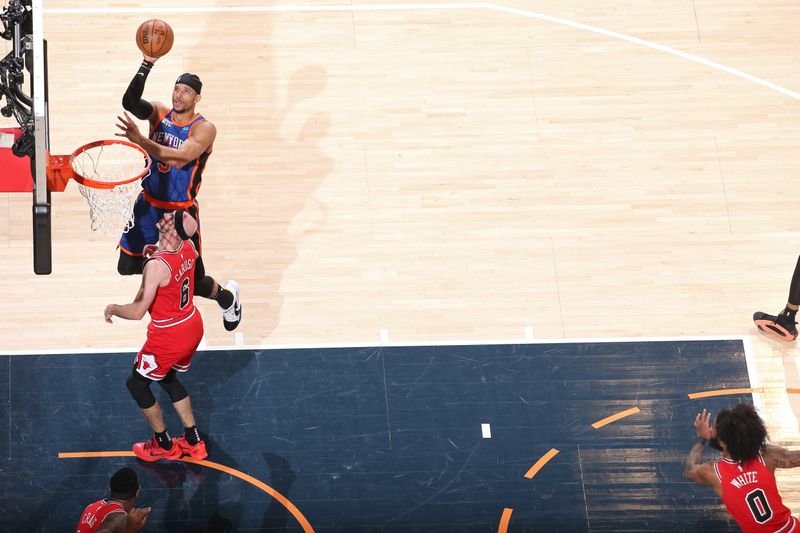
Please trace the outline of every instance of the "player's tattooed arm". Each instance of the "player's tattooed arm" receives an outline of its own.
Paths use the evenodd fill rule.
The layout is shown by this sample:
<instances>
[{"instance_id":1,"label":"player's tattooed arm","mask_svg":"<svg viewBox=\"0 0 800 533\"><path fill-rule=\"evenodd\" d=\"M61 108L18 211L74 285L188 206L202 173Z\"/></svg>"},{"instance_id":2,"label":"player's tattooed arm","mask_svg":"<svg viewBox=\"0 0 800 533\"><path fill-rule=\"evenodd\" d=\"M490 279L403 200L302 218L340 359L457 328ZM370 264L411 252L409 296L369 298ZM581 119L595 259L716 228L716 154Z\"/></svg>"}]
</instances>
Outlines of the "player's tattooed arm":
<instances>
[{"instance_id":1,"label":"player's tattooed arm","mask_svg":"<svg viewBox=\"0 0 800 533\"><path fill-rule=\"evenodd\" d=\"M789 450L779 446L767 445L764 456L767 464L771 469L780 468L793 468L800 467L800 450Z\"/></svg>"},{"instance_id":2,"label":"player's tattooed arm","mask_svg":"<svg viewBox=\"0 0 800 533\"><path fill-rule=\"evenodd\" d=\"M710 477L710 464L706 464L702 463L702 454L706 443L711 436L710 416L710 412L705 409L696 416L694 423L696 430L696 439L695 443L690 450L684 461L684 475L688 478L696 482L706 484L714 484Z\"/></svg>"},{"instance_id":3,"label":"player's tattooed arm","mask_svg":"<svg viewBox=\"0 0 800 533\"><path fill-rule=\"evenodd\" d=\"M698 438L697 440L690 450L684 461L684 475L688 478L701 483L705 483L700 473L700 466L702 466L702 454L705 443L705 439Z\"/></svg>"}]
</instances>

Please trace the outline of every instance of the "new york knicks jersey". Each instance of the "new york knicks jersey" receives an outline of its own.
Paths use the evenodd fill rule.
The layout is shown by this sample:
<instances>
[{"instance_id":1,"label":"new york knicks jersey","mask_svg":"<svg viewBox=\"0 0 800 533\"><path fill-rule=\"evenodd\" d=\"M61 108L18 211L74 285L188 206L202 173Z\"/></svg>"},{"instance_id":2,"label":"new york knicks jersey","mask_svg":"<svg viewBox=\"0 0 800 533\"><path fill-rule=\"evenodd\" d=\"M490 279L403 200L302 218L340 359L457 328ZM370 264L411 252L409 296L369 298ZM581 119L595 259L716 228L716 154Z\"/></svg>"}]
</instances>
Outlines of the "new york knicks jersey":
<instances>
[{"instance_id":1,"label":"new york knicks jersey","mask_svg":"<svg viewBox=\"0 0 800 533\"><path fill-rule=\"evenodd\" d=\"M722 499L728 510L744 533L787 533L800 531L797 527L797 520L792 516L790 511L783 503L777 488L774 475L766 465L760 453L757 458L743 463L724 458L715 463L714 467L722 488Z\"/></svg>"},{"instance_id":2,"label":"new york knicks jersey","mask_svg":"<svg viewBox=\"0 0 800 533\"><path fill-rule=\"evenodd\" d=\"M142 184L144 190L145 198L150 204L163 209L175 209L186 208L192 204L199 190L202 179L202 175L209 153L205 151L196 159L181 167L175 167L159 160L151 154L150 174L143 179ZM188 123L178 123L173 120L173 110L171 109L161 116L155 127L151 129L149 138L158 144L171 148L179 149L186 140L190 137L193 127L199 123L206 120L202 115L196 114Z\"/></svg>"}]
</instances>

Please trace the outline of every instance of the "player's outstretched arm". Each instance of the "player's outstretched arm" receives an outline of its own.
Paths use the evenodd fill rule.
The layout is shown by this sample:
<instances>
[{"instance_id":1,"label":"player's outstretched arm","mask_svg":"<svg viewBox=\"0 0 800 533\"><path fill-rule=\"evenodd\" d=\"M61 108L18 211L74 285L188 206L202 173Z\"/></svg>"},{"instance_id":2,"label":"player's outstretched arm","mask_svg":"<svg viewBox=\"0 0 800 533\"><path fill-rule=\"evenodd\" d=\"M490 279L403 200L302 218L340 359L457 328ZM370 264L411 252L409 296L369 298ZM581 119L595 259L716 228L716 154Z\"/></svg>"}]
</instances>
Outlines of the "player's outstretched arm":
<instances>
[{"instance_id":1,"label":"player's outstretched arm","mask_svg":"<svg viewBox=\"0 0 800 533\"><path fill-rule=\"evenodd\" d=\"M698 437L694 445L693 445L684 461L684 476L696 482L704 484L708 484L704 470L706 465L702 461L702 453L705 445L706 439Z\"/></svg>"},{"instance_id":2,"label":"player's outstretched arm","mask_svg":"<svg viewBox=\"0 0 800 533\"><path fill-rule=\"evenodd\" d=\"M141 133L137 125L125 112L123 116L118 116L117 126L122 132L115 135L125 137L132 142L140 146L152 156L164 163L175 166L181 167L196 159L212 145L216 135L216 127L208 121L202 121L196 124L192 130L191 135L178 149L160 145Z\"/></svg>"},{"instance_id":3,"label":"player's outstretched arm","mask_svg":"<svg viewBox=\"0 0 800 533\"><path fill-rule=\"evenodd\" d=\"M717 492L719 492L718 481L711 462L702 462L702 454L707 441L711 436L710 417L710 413L705 409L697 415L694 422L697 438L684 461L684 476L698 483L710 485Z\"/></svg>"},{"instance_id":4,"label":"player's outstretched arm","mask_svg":"<svg viewBox=\"0 0 800 533\"><path fill-rule=\"evenodd\" d=\"M153 104L146 100L142 99L146 80L155 62L156 58L145 56L143 61L130 83L122 99L123 108L132 113L133 115L142 120L147 120L157 114L156 110Z\"/></svg>"},{"instance_id":5,"label":"player's outstretched arm","mask_svg":"<svg viewBox=\"0 0 800 533\"><path fill-rule=\"evenodd\" d=\"M124 319L133 320L140 320L145 314L150 307L154 299L159 286L166 281L169 275L169 271L166 265L161 261L148 261L145 265L141 284L134 299L131 303L123 305L113 304L109 304L105 309L104 314L106 322L112 323L112 317L116 316Z\"/></svg>"},{"instance_id":6,"label":"player's outstretched arm","mask_svg":"<svg viewBox=\"0 0 800 533\"><path fill-rule=\"evenodd\" d=\"M780 446L768 445L767 446L764 452L764 458L768 467L773 471L777 468L793 468L800 467L800 450L789 450Z\"/></svg>"}]
</instances>

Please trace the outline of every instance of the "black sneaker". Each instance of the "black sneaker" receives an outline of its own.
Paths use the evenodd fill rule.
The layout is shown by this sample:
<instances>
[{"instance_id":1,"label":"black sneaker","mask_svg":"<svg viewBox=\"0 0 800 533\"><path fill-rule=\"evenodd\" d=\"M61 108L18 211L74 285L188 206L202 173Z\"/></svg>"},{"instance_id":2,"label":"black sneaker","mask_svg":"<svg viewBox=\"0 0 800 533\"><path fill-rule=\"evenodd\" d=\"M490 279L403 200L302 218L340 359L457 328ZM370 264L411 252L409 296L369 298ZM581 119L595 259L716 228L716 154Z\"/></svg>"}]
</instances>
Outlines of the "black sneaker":
<instances>
[{"instance_id":1,"label":"black sneaker","mask_svg":"<svg viewBox=\"0 0 800 533\"><path fill-rule=\"evenodd\" d=\"M238 326L242 317L242 307L239 298L239 285L235 280L230 280L225 284L224 288L232 293L234 297L234 303L227 309L223 310L223 320L224 326L227 331L234 331Z\"/></svg>"},{"instance_id":2,"label":"black sneaker","mask_svg":"<svg viewBox=\"0 0 800 533\"><path fill-rule=\"evenodd\" d=\"M777 316L769 315L762 312L757 312L753 314L753 319L758 329L772 336L788 342L794 341L797 337L798 333L795 322L782 314Z\"/></svg>"}]
</instances>

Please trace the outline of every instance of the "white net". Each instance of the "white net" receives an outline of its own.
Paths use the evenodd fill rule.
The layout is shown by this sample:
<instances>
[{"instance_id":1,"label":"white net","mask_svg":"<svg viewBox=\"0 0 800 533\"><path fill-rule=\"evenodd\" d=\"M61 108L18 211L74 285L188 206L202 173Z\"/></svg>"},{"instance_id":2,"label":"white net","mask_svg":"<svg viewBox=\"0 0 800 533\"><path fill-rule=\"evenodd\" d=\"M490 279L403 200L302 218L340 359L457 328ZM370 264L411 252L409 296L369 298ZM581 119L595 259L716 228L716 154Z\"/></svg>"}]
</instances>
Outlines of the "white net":
<instances>
[{"instance_id":1,"label":"white net","mask_svg":"<svg viewBox=\"0 0 800 533\"><path fill-rule=\"evenodd\" d=\"M91 147L72 157L71 164L75 172L92 181L106 184L126 181L142 173L147 167L147 159L136 149L123 144L115 143ZM108 188L93 187L89 184L79 184L79 190L88 201L92 230L108 235L117 235L128 232L134 225L132 214L134 198L141 189L141 177L133 181Z\"/></svg>"}]
</instances>

